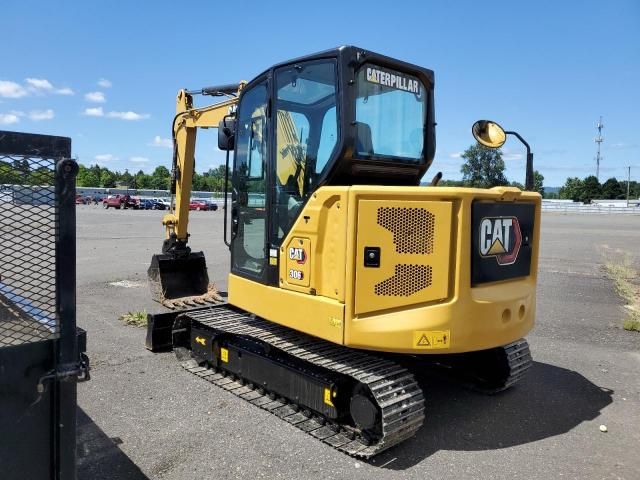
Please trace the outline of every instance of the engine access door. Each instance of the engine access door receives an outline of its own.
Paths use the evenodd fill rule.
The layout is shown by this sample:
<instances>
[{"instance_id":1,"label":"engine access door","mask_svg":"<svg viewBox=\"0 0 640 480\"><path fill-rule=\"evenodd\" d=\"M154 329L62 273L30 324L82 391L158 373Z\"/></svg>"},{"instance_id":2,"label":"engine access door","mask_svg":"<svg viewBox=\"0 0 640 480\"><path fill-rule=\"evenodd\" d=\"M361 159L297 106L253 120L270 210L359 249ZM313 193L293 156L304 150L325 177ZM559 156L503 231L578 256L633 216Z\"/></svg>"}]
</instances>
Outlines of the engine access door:
<instances>
[{"instance_id":1,"label":"engine access door","mask_svg":"<svg viewBox=\"0 0 640 480\"><path fill-rule=\"evenodd\" d=\"M382 200L359 200L358 205L355 300L355 315L421 303L431 302L446 298L449 291L449 272L452 217L452 203L448 201L422 201Z\"/></svg>"}]
</instances>

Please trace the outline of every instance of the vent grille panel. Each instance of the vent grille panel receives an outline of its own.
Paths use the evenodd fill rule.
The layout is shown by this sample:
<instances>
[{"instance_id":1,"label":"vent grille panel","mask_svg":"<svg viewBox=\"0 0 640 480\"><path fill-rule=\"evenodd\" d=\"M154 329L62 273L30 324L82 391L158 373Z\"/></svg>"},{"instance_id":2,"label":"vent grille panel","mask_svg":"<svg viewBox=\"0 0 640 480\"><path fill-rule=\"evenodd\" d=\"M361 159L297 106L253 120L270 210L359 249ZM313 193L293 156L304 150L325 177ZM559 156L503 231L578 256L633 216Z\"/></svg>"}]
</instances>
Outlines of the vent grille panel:
<instances>
[{"instance_id":1,"label":"vent grille panel","mask_svg":"<svg viewBox=\"0 0 640 480\"><path fill-rule=\"evenodd\" d=\"M423 208L389 207L379 207L377 213L377 224L389 231L393 234L393 240L395 247L397 253L406 254L434 254L435 221L435 215Z\"/></svg>"},{"instance_id":2,"label":"vent grille panel","mask_svg":"<svg viewBox=\"0 0 640 480\"><path fill-rule=\"evenodd\" d=\"M428 287L432 284L432 267L429 265L405 264L399 264L395 266L395 275L375 285L375 294L381 296L399 296L408 297Z\"/></svg>"},{"instance_id":3,"label":"vent grille panel","mask_svg":"<svg viewBox=\"0 0 640 480\"><path fill-rule=\"evenodd\" d=\"M426 200L430 193L428 189L410 190L405 193L394 191L393 199L386 196L375 199L371 198L372 193L367 189L367 197L357 200L357 258L355 282L355 315L359 315L438 301L448 297L450 284L449 265L451 261L453 202L444 200ZM367 265L363 256L367 247L376 247L380 249L380 261L378 269Z\"/></svg>"}]
</instances>

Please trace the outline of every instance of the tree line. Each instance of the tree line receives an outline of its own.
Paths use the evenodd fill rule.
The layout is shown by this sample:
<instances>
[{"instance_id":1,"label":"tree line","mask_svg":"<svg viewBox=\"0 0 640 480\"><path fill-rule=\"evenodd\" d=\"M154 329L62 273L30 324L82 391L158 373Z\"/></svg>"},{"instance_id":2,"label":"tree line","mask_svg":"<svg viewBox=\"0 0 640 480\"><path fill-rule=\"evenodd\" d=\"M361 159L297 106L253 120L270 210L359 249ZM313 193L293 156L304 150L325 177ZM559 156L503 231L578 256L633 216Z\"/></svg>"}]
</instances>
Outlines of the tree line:
<instances>
[{"instance_id":1,"label":"tree line","mask_svg":"<svg viewBox=\"0 0 640 480\"><path fill-rule=\"evenodd\" d=\"M515 186L523 190L523 185L518 182L508 180L505 175L505 165L500 149L491 149L478 144L469 147L461 156L465 161L461 168L463 177L461 181L443 180L438 184L442 186L461 186L483 188L490 188L496 186ZM595 176L588 176L583 179L576 177L568 178L558 192L546 192L543 183L545 178L539 171L534 171L534 190L549 199L557 198L589 203L595 199L625 199L627 192L627 181L622 181L612 177L601 184ZM629 184L629 198L640 198L640 183L632 180Z\"/></svg>"},{"instance_id":2,"label":"tree line","mask_svg":"<svg viewBox=\"0 0 640 480\"><path fill-rule=\"evenodd\" d=\"M152 173L147 174L140 170L136 173L130 173L126 168L123 172L115 171L98 165L88 166L80 165L76 181L78 187L91 187L114 188L118 186L126 186L134 190L143 189L169 190L171 181L171 173L165 166L158 166ZM201 174L194 171L192 190L199 191L219 192L224 190L225 166L221 165Z\"/></svg>"},{"instance_id":3,"label":"tree line","mask_svg":"<svg viewBox=\"0 0 640 480\"><path fill-rule=\"evenodd\" d=\"M500 149L491 149L478 144L469 147L461 156L465 161L461 168L462 180L443 180L437 185L444 186L459 186L483 188L505 185L524 189L522 183L508 180L505 174L505 165ZM133 174L128 171L113 171L106 167L96 165L88 166L80 165L76 184L81 187L112 188L125 185L134 190L143 189L169 190L171 178L170 170L163 166L156 167L150 175L140 170ZM534 171L534 189L546 198L558 198L589 203L595 199L625 199L627 190L627 181L620 181L613 177L601 184L595 176L589 176L583 179L576 177L568 178L558 193L544 192L544 177L540 172ZM0 184L52 185L54 180L54 166L23 159L15 159L11 161L0 161ZM193 190L200 191L220 192L224 190L225 166L221 165L202 173L193 173ZM640 198L640 183L632 180L629 184L629 198Z\"/></svg>"},{"instance_id":4,"label":"tree line","mask_svg":"<svg viewBox=\"0 0 640 480\"><path fill-rule=\"evenodd\" d=\"M574 201L588 203L595 199L626 199L627 191L627 181L619 181L614 177L607 179L602 185L594 175L582 179L575 177L568 178L565 183L560 189L558 193L558 198L565 199L570 199ZM640 198L640 183L632 180L629 184L629 198L633 199Z\"/></svg>"}]
</instances>

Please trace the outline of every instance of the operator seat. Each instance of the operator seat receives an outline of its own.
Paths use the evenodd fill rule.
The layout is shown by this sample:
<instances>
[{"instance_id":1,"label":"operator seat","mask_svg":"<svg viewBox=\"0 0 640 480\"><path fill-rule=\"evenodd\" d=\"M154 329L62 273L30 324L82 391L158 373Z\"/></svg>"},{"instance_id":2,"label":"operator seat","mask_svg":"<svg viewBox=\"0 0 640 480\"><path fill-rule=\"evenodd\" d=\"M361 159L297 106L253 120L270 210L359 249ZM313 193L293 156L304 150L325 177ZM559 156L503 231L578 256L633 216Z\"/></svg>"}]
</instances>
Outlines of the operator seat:
<instances>
[{"instance_id":1,"label":"operator seat","mask_svg":"<svg viewBox=\"0 0 640 480\"><path fill-rule=\"evenodd\" d=\"M356 122L356 149L358 154L370 156L374 154L372 139L371 127L366 123L360 122Z\"/></svg>"}]
</instances>

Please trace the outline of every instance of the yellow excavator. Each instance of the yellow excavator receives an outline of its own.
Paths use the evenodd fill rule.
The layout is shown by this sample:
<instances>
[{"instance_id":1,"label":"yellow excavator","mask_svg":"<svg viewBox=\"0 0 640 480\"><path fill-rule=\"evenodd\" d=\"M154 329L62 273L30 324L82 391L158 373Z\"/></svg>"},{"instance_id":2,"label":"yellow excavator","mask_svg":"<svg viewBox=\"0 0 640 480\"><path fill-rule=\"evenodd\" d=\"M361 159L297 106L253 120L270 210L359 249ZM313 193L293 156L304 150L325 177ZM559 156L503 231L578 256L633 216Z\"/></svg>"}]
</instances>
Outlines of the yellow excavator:
<instances>
[{"instance_id":1,"label":"yellow excavator","mask_svg":"<svg viewBox=\"0 0 640 480\"><path fill-rule=\"evenodd\" d=\"M526 188L496 187L489 189L437 187L438 174L429 186L419 185L435 155L434 76L433 71L350 45L274 65L251 81L179 93L172 129L174 144L172 186L176 209L163 218L167 233L161 254L154 255L148 272L154 298L175 310L148 316L147 348L156 351L172 347L184 369L270 412L345 453L366 459L414 435L425 419L425 397L412 372L432 364L444 367L485 393L497 393L519 381L533 362L524 335L532 328L535 315L541 196L532 190L532 154L527 156ZM218 147L227 152L227 172L231 172L231 204L225 208L224 236L231 253L227 303L216 303L202 252L189 251L188 216L197 128L218 127ZM508 134L494 121L478 121L471 132L486 147L499 148ZM223 100L209 107L194 108L193 95L225 96ZM233 164L229 169L229 151L234 151Z\"/></svg>"}]
</instances>

